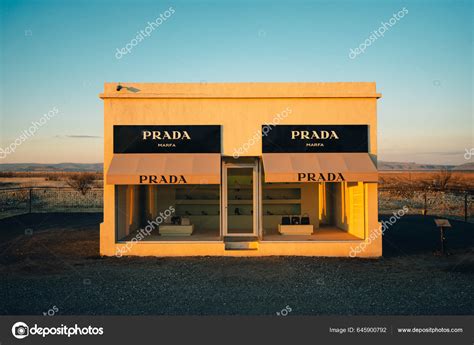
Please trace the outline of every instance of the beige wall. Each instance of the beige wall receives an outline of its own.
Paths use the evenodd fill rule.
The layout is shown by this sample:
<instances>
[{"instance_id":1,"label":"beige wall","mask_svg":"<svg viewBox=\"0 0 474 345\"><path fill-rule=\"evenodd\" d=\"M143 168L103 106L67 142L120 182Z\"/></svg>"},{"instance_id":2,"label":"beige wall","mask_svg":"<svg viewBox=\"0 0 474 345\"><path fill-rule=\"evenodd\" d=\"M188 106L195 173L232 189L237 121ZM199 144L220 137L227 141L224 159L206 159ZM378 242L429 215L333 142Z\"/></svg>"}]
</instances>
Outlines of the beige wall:
<instances>
[{"instance_id":1,"label":"beige wall","mask_svg":"<svg viewBox=\"0 0 474 345\"><path fill-rule=\"evenodd\" d=\"M112 132L114 124L150 124L168 125L191 124L215 124L222 125L222 155L232 156L234 151L253 138L260 129L262 124L273 122L285 109L291 113L285 118L281 118L280 124L368 124L370 132L369 137L369 149L372 156L376 160L377 148L376 135L377 131L376 102L379 95L376 91L375 83L251 83L229 84L160 84L124 83L139 89L136 94L126 90L116 91L117 83L107 83L101 97L104 101L104 173L108 170L113 154L113 139ZM104 185L104 222L101 227L101 255L115 255L116 245L114 239L115 224L114 201L114 185ZM279 254L348 256L348 247L328 244L329 248L321 249L322 244L316 244L304 250L292 246L274 245L274 252L266 245L267 251L259 251L263 255ZM367 228L372 229L378 228L377 213L376 184L370 184L368 190L367 207L368 217ZM180 246L179 255L204 255L207 250L209 255L232 255L236 253L211 249L199 249L199 244ZM167 244L138 243L135 247L135 255L145 255L158 252L164 255L171 255L168 250L163 250ZM381 241L376 241L360 256L377 256L381 254ZM244 155L249 156L261 156L261 141L257 141Z\"/></svg>"}]
</instances>

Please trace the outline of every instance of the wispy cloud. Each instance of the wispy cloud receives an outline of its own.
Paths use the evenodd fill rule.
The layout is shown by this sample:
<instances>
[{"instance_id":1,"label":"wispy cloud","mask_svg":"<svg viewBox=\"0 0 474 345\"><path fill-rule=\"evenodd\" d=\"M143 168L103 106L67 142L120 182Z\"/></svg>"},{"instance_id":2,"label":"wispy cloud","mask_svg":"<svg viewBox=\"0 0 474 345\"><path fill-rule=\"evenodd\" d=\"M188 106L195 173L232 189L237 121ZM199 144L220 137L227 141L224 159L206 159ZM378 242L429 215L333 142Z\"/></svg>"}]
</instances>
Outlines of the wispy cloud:
<instances>
[{"instance_id":1,"label":"wispy cloud","mask_svg":"<svg viewBox=\"0 0 474 345\"><path fill-rule=\"evenodd\" d=\"M428 152L421 152L415 154L433 155L441 155L448 156L464 154L464 150L459 150L461 151L448 151L444 152L440 151Z\"/></svg>"},{"instance_id":2,"label":"wispy cloud","mask_svg":"<svg viewBox=\"0 0 474 345\"><path fill-rule=\"evenodd\" d=\"M57 135L54 137L59 138L72 138L89 139L102 138L102 136L84 135Z\"/></svg>"},{"instance_id":3,"label":"wispy cloud","mask_svg":"<svg viewBox=\"0 0 474 345\"><path fill-rule=\"evenodd\" d=\"M392 153L404 154L404 153L412 155L423 155L452 156L461 155L464 153L464 149L460 149L459 151L436 151L428 152L430 151L420 152L414 152L410 150L394 149L393 150L387 149L380 149L378 154L387 154L389 153L394 154Z\"/></svg>"}]
</instances>

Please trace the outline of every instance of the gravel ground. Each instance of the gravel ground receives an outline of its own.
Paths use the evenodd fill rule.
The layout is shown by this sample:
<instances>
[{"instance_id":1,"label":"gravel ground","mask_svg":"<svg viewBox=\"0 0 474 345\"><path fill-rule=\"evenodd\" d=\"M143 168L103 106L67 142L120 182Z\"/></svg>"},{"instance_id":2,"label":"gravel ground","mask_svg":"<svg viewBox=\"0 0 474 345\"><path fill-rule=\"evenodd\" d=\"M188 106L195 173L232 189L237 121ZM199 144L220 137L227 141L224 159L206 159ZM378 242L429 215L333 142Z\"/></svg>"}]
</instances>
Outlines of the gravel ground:
<instances>
[{"instance_id":1,"label":"gravel ground","mask_svg":"<svg viewBox=\"0 0 474 345\"><path fill-rule=\"evenodd\" d=\"M245 258L204 257L192 258L99 258L98 253L98 226L101 214L66 215L62 214L37 214L0 221L1 242L0 249L0 314L42 314L57 307L58 314L97 315L274 315L287 307L291 308L290 315L435 315L474 314L474 254L474 225L452 220L453 230L447 235L453 256L437 257L432 255L438 236L431 217L405 216L386 232L384 239L384 258L375 260L336 258L280 257ZM23 228L33 228L33 234L24 234Z\"/></svg>"}]
</instances>

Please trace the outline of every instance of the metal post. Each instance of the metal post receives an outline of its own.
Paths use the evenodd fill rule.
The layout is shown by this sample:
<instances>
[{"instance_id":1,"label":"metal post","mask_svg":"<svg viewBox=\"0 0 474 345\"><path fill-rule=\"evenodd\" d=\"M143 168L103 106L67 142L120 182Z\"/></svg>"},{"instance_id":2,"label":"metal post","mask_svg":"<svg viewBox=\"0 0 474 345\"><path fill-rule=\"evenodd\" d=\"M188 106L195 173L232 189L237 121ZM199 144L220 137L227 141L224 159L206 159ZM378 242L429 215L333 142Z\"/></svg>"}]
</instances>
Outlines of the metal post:
<instances>
[{"instance_id":1,"label":"metal post","mask_svg":"<svg viewBox=\"0 0 474 345\"><path fill-rule=\"evenodd\" d=\"M464 203L464 219L466 223L468 219L468 193L465 194Z\"/></svg>"},{"instance_id":2,"label":"metal post","mask_svg":"<svg viewBox=\"0 0 474 345\"><path fill-rule=\"evenodd\" d=\"M445 242L444 231L443 227L440 227L441 242L441 246L440 251L442 256L443 255L445 254L444 247Z\"/></svg>"},{"instance_id":3,"label":"metal post","mask_svg":"<svg viewBox=\"0 0 474 345\"><path fill-rule=\"evenodd\" d=\"M31 215L32 209L32 188L30 188L29 191L29 212Z\"/></svg>"},{"instance_id":4,"label":"metal post","mask_svg":"<svg viewBox=\"0 0 474 345\"><path fill-rule=\"evenodd\" d=\"M424 210L423 215L426 216L427 214L427 194L425 191L424 196Z\"/></svg>"}]
</instances>

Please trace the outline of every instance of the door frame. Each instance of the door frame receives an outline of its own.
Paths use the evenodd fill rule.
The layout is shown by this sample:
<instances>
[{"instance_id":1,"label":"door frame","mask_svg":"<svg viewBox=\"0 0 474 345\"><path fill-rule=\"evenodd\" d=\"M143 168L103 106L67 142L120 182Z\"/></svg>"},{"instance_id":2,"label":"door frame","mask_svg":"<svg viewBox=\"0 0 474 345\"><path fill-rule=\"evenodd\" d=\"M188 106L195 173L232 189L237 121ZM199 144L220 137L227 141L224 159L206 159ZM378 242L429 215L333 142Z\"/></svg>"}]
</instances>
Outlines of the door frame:
<instances>
[{"instance_id":1,"label":"door frame","mask_svg":"<svg viewBox=\"0 0 474 345\"><path fill-rule=\"evenodd\" d=\"M223 161L222 164L222 173L221 194L222 198L221 207L222 222L223 236L254 236L259 237L260 221L260 172L258 159L255 159L254 163L231 163ZM252 195L253 205L253 218L252 222L253 226L252 233L228 233L228 184L227 178L228 174L226 170L230 168L253 168L253 191Z\"/></svg>"}]
</instances>

